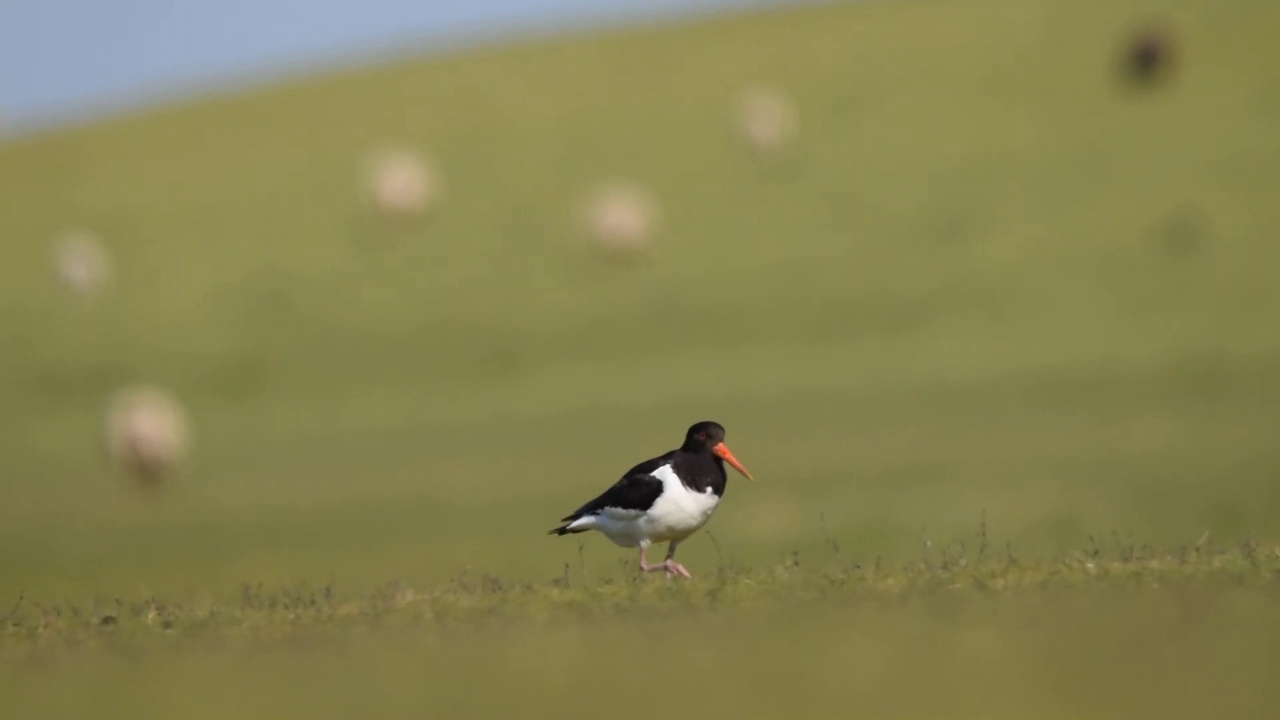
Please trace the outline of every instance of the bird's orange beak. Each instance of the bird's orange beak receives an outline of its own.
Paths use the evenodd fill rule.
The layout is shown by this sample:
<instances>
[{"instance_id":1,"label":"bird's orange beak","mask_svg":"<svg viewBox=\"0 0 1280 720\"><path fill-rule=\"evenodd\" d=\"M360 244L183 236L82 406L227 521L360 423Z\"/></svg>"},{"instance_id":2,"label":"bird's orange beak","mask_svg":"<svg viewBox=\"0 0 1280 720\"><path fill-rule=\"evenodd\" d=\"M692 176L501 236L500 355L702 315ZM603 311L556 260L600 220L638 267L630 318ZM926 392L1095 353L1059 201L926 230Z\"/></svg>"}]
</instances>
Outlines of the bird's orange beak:
<instances>
[{"instance_id":1,"label":"bird's orange beak","mask_svg":"<svg viewBox=\"0 0 1280 720\"><path fill-rule=\"evenodd\" d=\"M712 452L730 465L737 471L749 480L753 479L751 475L735 457L724 443L721 442L712 447Z\"/></svg>"}]
</instances>

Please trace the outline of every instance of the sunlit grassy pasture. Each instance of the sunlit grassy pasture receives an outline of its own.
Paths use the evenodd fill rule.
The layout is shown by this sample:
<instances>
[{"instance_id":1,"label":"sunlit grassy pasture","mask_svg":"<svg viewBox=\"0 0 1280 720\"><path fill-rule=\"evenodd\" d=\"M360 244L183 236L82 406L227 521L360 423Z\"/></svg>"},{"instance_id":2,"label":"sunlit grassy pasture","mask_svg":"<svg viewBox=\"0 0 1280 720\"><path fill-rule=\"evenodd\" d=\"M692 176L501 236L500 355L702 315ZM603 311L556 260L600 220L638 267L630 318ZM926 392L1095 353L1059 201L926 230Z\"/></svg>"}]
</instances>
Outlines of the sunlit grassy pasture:
<instances>
[{"instance_id":1,"label":"sunlit grassy pasture","mask_svg":"<svg viewBox=\"0 0 1280 720\"><path fill-rule=\"evenodd\" d=\"M1271 678L1279 646L1280 550L1249 543L1226 549L1189 544L1172 553L1132 545L1090 546L1044 562L985 544L980 533L901 566L849 564L837 547L811 568L793 558L786 563L748 570L722 566L707 578L683 584L635 577L592 582L570 572L553 582L528 584L476 573L428 589L397 582L362 593L348 593L333 584L242 588L239 594L169 604L163 598L15 607L7 617L3 661L14 670L0 680L7 702L52 716L188 717L267 716L552 716L583 706L629 719L663 711L687 715L774 717L858 715L880 717L1264 717L1278 698Z\"/></svg>"},{"instance_id":2,"label":"sunlit grassy pasture","mask_svg":"<svg viewBox=\"0 0 1280 720\"><path fill-rule=\"evenodd\" d=\"M697 24L518 45L332 75L0 144L0 321L5 351L0 357L0 595L17 603L3 640L5 705L34 716L227 717L476 717L717 711L721 716L1020 717L1259 716L1277 700L1266 680L1276 652L1275 518L1280 517L1280 285L1276 284L1280 217L1280 97L1272 32L1280 7L1263 0L1208 2L954 0L781 11ZM544 532L634 462L674 446L690 422L717 419L756 483L734 478L716 519L680 551L695 580L684 586L634 574L633 555L596 536L549 538ZM132 383L162 384L183 400L193 433L190 463L158 493L144 493L107 464L100 431L109 394ZM581 199L609 178L634 178L661 200L662 227L642 254L610 259L581 229ZM378 218L359 185L369 155L390 146L416 148L434 159L448 191L422 218ZM797 144L766 162L743 145L734 114L742 90L760 83L785 88L797 104ZM49 248L66 227L88 227L112 252L113 283L88 304L58 285ZM1115 68L1126 34L1161 8L1179 44L1174 74L1142 92L1122 84ZM970 558L984 517L999 569L1068 567L1069 582L947 583L942 549L963 538ZM1114 577L1083 566L1094 543L1125 567L1146 567L1125 547L1160 547L1152 578ZM277 604L333 583L335 596L293 618ZM1182 555L1197 544L1225 549L1215 563ZM264 610L241 594L245 582L278 603Z\"/></svg>"}]
</instances>

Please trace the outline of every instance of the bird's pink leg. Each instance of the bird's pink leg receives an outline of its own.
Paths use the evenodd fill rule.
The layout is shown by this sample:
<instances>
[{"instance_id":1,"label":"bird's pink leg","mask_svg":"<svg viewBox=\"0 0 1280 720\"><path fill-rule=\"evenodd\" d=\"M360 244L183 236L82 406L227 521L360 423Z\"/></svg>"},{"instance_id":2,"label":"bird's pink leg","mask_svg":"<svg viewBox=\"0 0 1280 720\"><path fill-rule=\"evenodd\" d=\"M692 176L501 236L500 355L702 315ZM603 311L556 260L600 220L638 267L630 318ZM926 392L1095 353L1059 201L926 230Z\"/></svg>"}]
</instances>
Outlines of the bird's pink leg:
<instances>
[{"instance_id":1,"label":"bird's pink leg","mask_svg":"<svg viewBox=\"0 0 1280 720\"><path fill-rule=\"evenodd\" d=\"M647 546L641 544L640 551L640 566L643 572L670 571L666 563L651 564L647 562L646 554L647 552Z\"/></svg>"},{"instance_id":2,"label":"bird's pink leg","mask_svg":"<svg viewBox=\"0 0 1280 720\"><path fill-rule=\"evenodd\" d=\"M673 541L669 543L668 550L665 561L663 565L667 571L669 577L673 575L679 575L686 578L692 578L691 573L681 564L673 560L678 543Z\"/></svg>"}]
</instances>

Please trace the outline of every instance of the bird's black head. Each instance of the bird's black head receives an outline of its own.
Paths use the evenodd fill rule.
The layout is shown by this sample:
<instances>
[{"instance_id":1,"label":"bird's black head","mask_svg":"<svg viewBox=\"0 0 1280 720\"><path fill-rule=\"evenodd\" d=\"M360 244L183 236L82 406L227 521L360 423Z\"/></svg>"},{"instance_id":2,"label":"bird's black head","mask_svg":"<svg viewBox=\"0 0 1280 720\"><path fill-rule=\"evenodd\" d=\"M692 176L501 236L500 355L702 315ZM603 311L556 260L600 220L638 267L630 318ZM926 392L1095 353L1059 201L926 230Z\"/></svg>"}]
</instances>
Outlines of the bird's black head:
<instances>
[{"instance_id":1,"label":"bird's black head","mask_svg":"<svg viewBox=\"0 0 1280 720\"><path fill-rule=\"evenodd\" d=\"M686 437L681 449L687 452L712 454L726 462L741 474L748 479L752 479L751 475L733 455L724 442L725 430L723 426L713 421L702 421L693 425L687 430Z\"/></svg>"},{"instance_id":2,"label":"bird's black head","mask_svg":"<svg viewBox=\"0 0 1280 720\"><path fill-rule=\"evenodd\" d=\"M702 421L693 425L687 430L683 448L690 451L697 450L707 451L716 444L724 441L725 435L725 430L723 426L713 421Z\"/></svg>"}]
</instances>

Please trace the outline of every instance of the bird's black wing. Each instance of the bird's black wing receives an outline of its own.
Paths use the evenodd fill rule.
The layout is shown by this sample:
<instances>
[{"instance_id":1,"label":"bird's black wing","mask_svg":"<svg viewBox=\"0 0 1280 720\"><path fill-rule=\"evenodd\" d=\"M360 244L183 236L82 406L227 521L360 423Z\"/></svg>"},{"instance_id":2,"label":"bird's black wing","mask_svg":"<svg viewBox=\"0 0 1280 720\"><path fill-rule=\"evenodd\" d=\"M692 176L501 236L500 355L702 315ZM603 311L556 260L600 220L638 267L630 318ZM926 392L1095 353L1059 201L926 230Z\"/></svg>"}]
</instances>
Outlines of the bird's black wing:
<instances>
[{"instance_id":1,"label":"bird's black wing","mask_svg":"<svg viewBox=\"0 0 1280 720\"><path fill-rule=\"evenodd\" d=\"M662 481L648 474L626 475L603 493L582 506L573 513L563 518L562 521L569 522L594 513L606 508L615 508L629 510L647 510L656 500L663 490Z\"/></svg>"},{"instance_id":2,"label":"bird's black wing","mask_svg":"<svg viewBox=\"0 0 1280 720\"><path fill-rule=\"evenodd\" d=\"M560 520L568 523L606 508L615 508L633 510L648 510L663 491L663 484L661 480L652 476L652 472L668 462L668 454L663 456L642 462L629 470L608 489ZM564 534L571 532L562 527L551 530L551 534Z\"/></svg>"}]
</instances>

